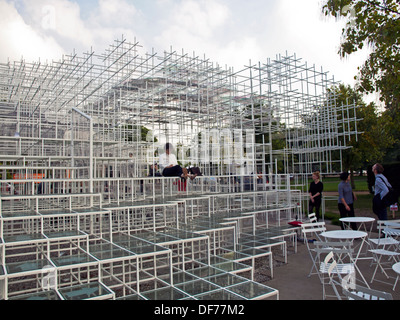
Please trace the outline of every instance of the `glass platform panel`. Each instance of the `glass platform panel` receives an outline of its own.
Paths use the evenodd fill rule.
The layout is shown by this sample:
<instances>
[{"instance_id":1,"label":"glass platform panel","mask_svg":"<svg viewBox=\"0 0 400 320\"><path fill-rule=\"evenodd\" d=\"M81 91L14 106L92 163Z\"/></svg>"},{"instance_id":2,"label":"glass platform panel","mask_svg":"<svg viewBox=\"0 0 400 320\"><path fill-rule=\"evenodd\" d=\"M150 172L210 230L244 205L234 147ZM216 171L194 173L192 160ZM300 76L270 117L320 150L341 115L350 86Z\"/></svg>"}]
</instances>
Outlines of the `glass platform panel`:
<instances>
[{"instance_id":1,"label":"glass platform panel","mask_svg":"<svg viewBox=\"0 0 400 320\"><path fill-rule=\"evenodd\" d=\"M216 291L208 293L197 295L194 298L197 300L216 300L220 301L231 300L244 300L244 298L240 296L226 290L222 289Z\"/></svg>"},{"instance_id":2,"label":"glass platform panel","mask_svg":"<svg viewBox=\"0 0 400 320\"><path fill-rule=\"evenodd\" d=\"M46 216L53 216L51 215L58 216L67 216L76 215L76 213L75 212L65 208L59 208L57 209L51 209L39 210L39 214Z\"/></svg>"},{"instance_id":3,"label":"glass platform panel","mask_svg":"<svg viewBox=\"0 0 400 320\"><path fill-rule=\"evenodd\" d=\"M241 234L241 235L238 242L240 243L244 242L255 241L255 242L263 240L265 237L258 235L245 234Z\"/></svg>"},{"instance_id":4,"label":"glass platform panel","mask_svg":"<svg viewBox=\"0 0 400 320\"><path fill-rule=\"evenodd\" d=\"M73 212L84 214L87 213L93 214L91 213L102 213L106 214L110 212L109 211L101 209L98 207L94 207L92 208L72 208Z\"/></svg>"},{"instance_id":5,"label":"glass platform panel","mask_svg":"<svg viewBox=\"0 0 400 320\"><path fill-rule=\"evenodd\" d=\"M178 300L183 299L188 297L190 296L177 289L173 287L164 287L166 288L162 288L149 291L145 292L141 292L142 296L149 300Z\"/></svg>"},{"instance_id":6,"label":"glass platform panel","mask_svg":"<svg viewBox=\"0 0 400 320\"><path fill-rule=\"evenodd\" d=\"M40 216L37 212L33 211L13 211L11 212L2 212L1 216L6 219L15 218L21 218L25 217L29 218L34 217L40 217Z\"/></svg>"},{"instance_id":7,"label":"glass platform panel","mask_svg":"<svg viewBox=\"0 0 400 320\"><path fill-rule=\"evenodd\" d=\"M25 294L13 297L10 297L9 300L61 300L60 296L58 295L56 291L52 290L48 291L41 291L43 292Z\"/></svg>"},{"instance_id":8,"label":"glass platform panel","mask_svg":"<svg viewBox=\"0 0 400 320\"><path fill-rule=\"evenodd\" d=\"M222 254L221 257L226 260L242 260L250 257L248 254L236 251L231 251ZM216 263L211 263L212 265L216 265ZM223 261L219 262L220 263Z\"/></svg>"},{"instance_id":9,"label":"glass platform panel","mask_svg":"<svg viewBox=\"0 0 400 320\"><path fill-rule=\"evenodd\" d=\"M264 247L267 246L274 246L281 245L285 243L285 241L281 239L274 239L266 237L266 238L263 239L258 241L258 242L262 243Z\"/></svg>"},{"instance_id":10,"label":"glass platform panel","mask_svg":"<svg viewBox=\"0 0 400 320\"><path fill-rule=\"evenodd\" d=\"M5 243L28 242L30 242L37 241L46 240L45 236L43 234L39 233L34 233L32 234L28 234L8 235L4 235L3 238Z\"/></svg>"},{"instance_id":11,"label":"glass platform panel","mask_svg":"<svg viewBox=\"0 0 400 320\"><path fill-rule=\"evenodd\" d=\"M175 285L191 281L198 279L198 278L191 274L187 272L181 271L177 271L179 272L174 272L172 276L173 276L173 284ZM166 276L161 276L160 278L167 283L170 283L170 279L169 275L164 275Z\"/></svg>"},{"instance_id":12,"label":"glass platform panel","mask_svg":"<svg viewBox=\"0 0 400 320\"><path fill-rule=\"evenodd\" d=\"M44 232L44 235L50 239L63 238L86 238L87 236L87 234L81 231L77 230L64 230L66 231L52 232Z\"/></svg>"},{"instance_id":13,"label":"glass platform panel","mask_svg":"<svg viewBox=\"0 0 400 320\"><path fill-rule=\"evenodd\" d=\"M77 254L68 255L59 257L56 257L50 258L57 267L63 267L76 265L83 264L92 264L96 262L97 262L97 260L93 258L85 252L79 250Z\"/></svg>"},{"instance_id":14,"label":"glass platform panel","mask_svg":"<svg viewBox=\"0 0 400 320\"><path fill-rule=\"evenodd\" d=\"M197 280L189 282L188 282L176 285L177 288L182 291L192 296L193 296L214 291L220 289L219 287L209 282L202 280Z\"/></svg>"},{"instance_id":15,"label":"glass platform panel","mask_svg":"<svg viewBox=\"0 0 400 320\"><path fill-rule=\"evenodd\" d=\"M8 274L13 274L24 273L28 272L41 270L45 267L49 267L47 266L53 267L51 263L46 259L38 259L40 260L36 260L20 262L6 263L6 269Z\"/></svg>"},{"instance_id":16,"label":"glass platform panel","mask_svg":"<svg viewBox=\"0 0 400 320\"><path fill-rule=\"evenodd\" d=\"M208 229L226 229L227 227L215 221L211 220L204 220L199 218L195 218L197 219L190 223L193 224L195 226Z\"/></svg>"},{"instance_id":17,"label":"glass platform panel","mask_svg":"<svg viewBox=\"0 0 400 320\"><path fill-rule=\"evenodd\" d=\"M209 266L206 266L198 268L187 270L186 271L186 272L195 276L199 278L205 278L207 277L225 273L223 270Z\"/></svg>"},{"instance_id":18,"label":"glass platform panel","mask_svg":"<svg viewBox=\"0 0 400 320\"><path fill-rule=\"evenodd\" d=\"M160 246L154 245L145 245L145 246L129 248L126 249L138 255L154 254L167 253L169 250L166 248Z\"/></svg>"},{"instance_id":19,"label":"glass platform panel","mask_svg":"<svg viewBox=\"0 0 400 320\"><path fill-rule=\"evenodd\" d=\"M224 288L235 285L241 283L248 282L249 280L245 278L233 274L227 273L223 273L225 274L220 274L212 276L206 277L203 279L210 282L222 288Z\"/></svg>"},{"instance_id":20,"label":"glass platform panel","mask_svg":"<svg viewBox=\"0 0 400 320\"><path fill-rule=\"evenodd\" d=\"M113 243L131 252L139 255L143 254L160 253L167 252L168 249L151 243L151 242L140 239L135 237L131 237L126 235L118 235L113 237Z\"/></svg>"},{"instance_id":21,"label":"glass platform panel","mask_svg":"<svg viewBox=\"0 0 400 320\"><path fill-rule=\"evenodd\" d=\"M137 301L141 301L146 300L140 295L136 294L132 294L132 295L123 296L123 297L116 298L116 300L128 300Z\"/></svg>"},{"instance_id":22,"label":"glass platform panel","mask_svg":"<svg viewBox=\"0 0 400 320\"><path fill-rule=\"evenodd\" d=\"M115 234L117 235L113 235L113 241L111 242L118 244L125 244L131 247L143 246L146 245L153 244L152 242L146 241L142 239L136 238L138 237L131 236L124 234Z\"/></svg>"},{"instance_id":23,"label":"glass platform panel","mask_svg":"<svg viewBox=\"0 0 400 320\"><path fill-rule=\"evenodd\" d=\"M204 238L204 235L202 235L191 232L185 230L181 230L173 229L167 228L169 229L164 230L161 232L160 233L173 237L177 239L181 239L185 240L192 239L200 238Z\"/></svg>"},{"instance_id":24,"label":"glass platform panel","mask_svg":"<svg viewBox=\"0 0 400 320\"><path fill-rule=\"evenodd\" d=\"M237 250L240 250L241 247L251 247L256 248L265 247L266 245L261 241L240 241L237 246Z\"/></svg>"},{"instance_id":25,"label":"glass platform panel","mask_svg":"<svg viewBox=\"0 0 400 320\"><path fill-rule=\"evenodd\" d=\"M89 247L89 253L95 257L99 260L108 260L112 259L123 258L131 256L135 256L135 254L129 251L120 248L110 243L106 242L98 244L90 244Z\"/></svg>"},{"instance_id":26,"label":"glass platform panel","mask_svg":"<svg viewBox=\"0 0 400 320\"><path fill-rule=\"evenodd\" d=\"M59 288L60 295L66 300L87 300L97 298L111 299L113 295L113 292L104 286L100 283L96 282L97 283L91 283L80 285L63 288Z\"/></svg>"},{"instance_id":27,"label":"glass platform panel","mask_svg":"<svg viewBox=\"0 0 400 320\"><path fill-rule=\"evenodd\" d=\"M246 271L251 270L251 266L241 263L230 261L232 262L226 262L220 263L213 265L215 267L227 272L234 272L234 273Z\"/></svg>"},{"instance_id":28,"label":"glass platform panel","mask_svg":"<svg viewBox=\"0 0 400 320\"><path fill-rule=\"evenodd\" d=\"M210 255L210 265L214 265L225 262L229 262L231 259L226 258L222 256ZM208 264L208 259L204 258L200 259L198 261L205 264ZM226 253L229 255L230 253L231 252Z\"/></svg>"},{"instance_id":29,"label":"glass platform panel","mask_svg":"<svg viewBox=\"0 0 400 320\"><path fill-rule=\"evenodd\" d=\"M264 256L271 253L270 252L270 251L265 250L256 248L248 247L249 248L244 248L240 250L240 253L247 255L251 257L259 257Z\"/></svg>"},{"instance_id":30,"label":"glass platform panel","mask_svg":"<svg viewBox=\"0 0 400 320\"><path fill-rule=\"evenodd\" d=\"M246 235L246 236L240 238L238 242L240 246L241 244L249 246L258 248L263 247L274 246L283 244L284 242L283 240L275 239L271 238L271 235L275 236L277 234L272 234L266 231L261 235L255 236L250 236Z\"/></svg>"},{"instance_id":31,"label":"glass platform panel","mask_svg":"<svg viewBox=\"0 0 400 320\"><path fill-rule=\"evenodd\" d=\"M174 237L165 234L157 233L159 232L154 232L148 231L150 232L146 232L135 234L135 238L136 237L143 240L156 244L172 242L176 242L178 239Z\"/></svg>"},{"instance_id":32,"label":"glass platform panel","mask_svg":"<svg viewBox=\"0 0 400 320\"><path fill-rule=\"evenodd\" d=\"M263 299L277 294L278 290L265 286L255 282L250 281L250 282L240 284L229 287L227 290L236 294L248 300Z\"/></svg>"}]
</instances>

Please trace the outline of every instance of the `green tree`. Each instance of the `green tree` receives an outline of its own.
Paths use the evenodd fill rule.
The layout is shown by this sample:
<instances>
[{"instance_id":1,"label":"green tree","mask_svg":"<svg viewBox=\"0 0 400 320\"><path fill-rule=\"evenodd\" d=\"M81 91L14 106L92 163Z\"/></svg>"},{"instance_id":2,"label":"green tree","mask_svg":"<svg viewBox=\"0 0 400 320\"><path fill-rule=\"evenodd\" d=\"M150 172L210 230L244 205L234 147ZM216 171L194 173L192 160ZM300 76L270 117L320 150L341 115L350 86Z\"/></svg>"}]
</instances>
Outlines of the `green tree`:
<instances>
[{"instance_id":1,"label":"green tree","mask_svg":"<svg viewBox=\"0 0 400 320\"><path fill-rule=\"evenodd\" d=\"M391 111L392 115L398 114L400 106L400 4L398 0L326 0L322 9L325 15L331 15L337 18L342 17L347 17L347 22L346 26L343 30L343 40L339 51L340 55L344 57L368 46L371 50L370 54L364 65L359 67L358 85L357 89L363 93L370 93L379 92L381 101L385 102L387 109Z\"/></svg>"},{"instance_id":2,"label":"green tree","mask_svg":"<svg viewBox=\"0 0 400 320\"><path fill-rule=\"evenodd\" d=\"M122 131L124 136L124 140L129 142L138 141L145 141L150 142L152 141L147 141L147 136L150 130L150 129L147 128L143 126L134 125L130 124L124 124L122 127ZM154 137L154 142L158 141L156 137Z\"/></svg>"},{"instance_id":3,"label":"green tree","mask_svg":"<svg viewBox=\"0 0 400 320\"><path fill-rule=\"evenodd\" d=\"M385 106L385 110L382 115L374 119L376 123L371 127L367 127L367 131L374 127L374 135L370 135L369 145L380 144L372 149L373 151L367 158L382 160L386 162L391 162L396 159L400 161L400 4L399 0L325 0L322 10L326 15L331 15L337 18L344 17L348 20L342 32L343 38L339 51L342 58L368 46L371 52L368 58L359 68L359 74L354 77L357 81L356 90L361 93L378 93ZM376 113L376 107L370 106L374 113ZM371 110L366 115L372 115Z\"/></svg>"},{"instance_id":4,"label":"green tree","mask_svg":"<svg viewBox=\"0 0 400 320\"><path fill-rule=\"evenodd\" d=\"M366 169L368 165L378 162L382 162L389 148L393 146L395 139L392 130L389 129L393 127L393 120L387 113L379 114L377 106L373 103L367 104L363 101L361 93L348 86L342 84L329 90L337 95L337 105L346 104L350 101L357 105L358 109L349 109L349 118L358 118L357 124L351 122L351 130L355 130L355 125L357 125L357 130L360 134L358 136L352 135L347 144L350 148L343 151L342 162L344 170L350 170L351 173L358 170ZM338 119L340 120L341 112L338 112Z\"/></svg>"}]
</instances>

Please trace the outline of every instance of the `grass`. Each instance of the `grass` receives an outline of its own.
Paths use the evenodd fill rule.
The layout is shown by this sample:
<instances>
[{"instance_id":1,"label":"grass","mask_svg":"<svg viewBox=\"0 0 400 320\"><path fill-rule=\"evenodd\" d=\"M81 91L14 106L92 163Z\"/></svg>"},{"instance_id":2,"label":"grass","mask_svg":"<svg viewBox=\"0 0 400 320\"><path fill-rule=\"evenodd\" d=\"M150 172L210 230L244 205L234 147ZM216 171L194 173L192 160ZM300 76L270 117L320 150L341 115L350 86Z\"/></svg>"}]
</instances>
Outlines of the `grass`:
<instances>
[{"instance_id":1,"label":"grass","mask_svg":"<svg viewBox=\"0 0 400 320\"><path fill-rule=\"evenodd\" d=\"M340 215L338 209L337 192L340 181L339 177L331 177L327 178L323 178L324 192L334 192L337 194L330 195L330 199L325 198L325 210L324 215L325 219L330 220L332 224L336 225L340 225ZM356 204L355 202L355 207L359 209L365 209L370 210L372 206L372 201L373 195L369 194L368 186L367 177L354 176L354 180L355 188L352 190L356 192L363 192L362 194L358 194ZM304 212L308 212L308 200L304 204L306 207ZM310 179L308 183L310 184L312 180ZM308 188L304 189L308 191Z\"/></svg>"},{"instance_id":2,"label":"grass","mask_svg":"<svg viewBox=\"0 0 400 320\"><path fill-rule=\"evenodd\" d=\"M324 185L324 191L327 192L337 192L338 190L338 186L340 182L340 178L324 178L322 181ZM355 183L354 191L369 191L368 186L367 177L363 177L355 176L354 179L354 185Z\"/></svg>"},{"instance_id":3,"label":"grass","mask_svg":"<svg viewBox=\"0 0 400 320\"><path fill-rule=\"evenodd\" d=\"M338 209L338 204L337 200L328 200L330 201L325 201L325 219L330 220L331 220L332 224L336 225L340 225L340 224L339 220L340 216ZM361 194L357 195L357 200L354 205L355 205L355 208L363 210L371 210L372 206L372 201L373 195L371 194Z\"/></svg>"},{"instance_id":4,"label":"grass","mask_svg":"<svg viewBox=\"0 0 400 320\"><path fill-rule=\"evenodd\" d=\"M341 181L340 181L339 177L326 177L328 178L323 178L322 181L324 185L324 192L337 192L338 190L338 186ZM361 176L354 176L354 184L355 186L354 191L369 191L368 186L367 177ZM306 186L304 186L303 185L303 190L308 190L309 186L313 179L309 179ZM293 188L301 190L302 188L302 187L297 185Z\"/></svg>"}]
</instances>

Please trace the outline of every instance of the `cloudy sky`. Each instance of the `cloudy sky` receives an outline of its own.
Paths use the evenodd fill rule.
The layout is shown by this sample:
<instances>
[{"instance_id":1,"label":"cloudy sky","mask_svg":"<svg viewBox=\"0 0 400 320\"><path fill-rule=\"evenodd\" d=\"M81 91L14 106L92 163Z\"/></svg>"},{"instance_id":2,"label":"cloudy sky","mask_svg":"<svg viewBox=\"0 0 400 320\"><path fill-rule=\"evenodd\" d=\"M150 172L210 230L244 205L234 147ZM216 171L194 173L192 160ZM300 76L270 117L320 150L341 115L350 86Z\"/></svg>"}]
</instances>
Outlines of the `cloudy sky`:
<instances>
[{"instance_id":1,"label":"cloudy sky","mask_svg":"<svg viewBox=\"0 0 400 320\"><path fill-rule=\"evenodd\" d=\"M331 73L336 79L348 84L354 85L353 77L365 58L365 52L344 60L337 54L344 22L324 17L321 12L322 1L316 0L125 0L0 0L0 62L19 60L23 58L28 61L59 60L63 53L72 54L73 50L80 55L91 48L98 53L102 53L114 39L121 39L123 35L130 43L137 39L148 53L154 48L156 52L169 51L171 47L175 50L206 57L223 66L233 66L237 72L251 60L254 63L259 61L264 62L269 58L274 58L277 54L294 53L305 61Z\"/></svg>"}]
</instances>

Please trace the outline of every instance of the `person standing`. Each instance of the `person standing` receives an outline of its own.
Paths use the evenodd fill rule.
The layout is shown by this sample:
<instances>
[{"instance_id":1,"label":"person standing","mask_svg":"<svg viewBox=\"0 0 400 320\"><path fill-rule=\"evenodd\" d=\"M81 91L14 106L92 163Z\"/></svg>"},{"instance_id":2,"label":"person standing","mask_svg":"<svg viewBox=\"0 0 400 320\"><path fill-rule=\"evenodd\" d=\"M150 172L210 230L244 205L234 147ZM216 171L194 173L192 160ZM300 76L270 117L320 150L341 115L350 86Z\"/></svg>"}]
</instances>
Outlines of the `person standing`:
<instances>
[{"instance_id":1,"label":"person standing","mask_svg":"<svg viewBox=\"0 0 400 320\"><path fill-rule=\"evenodd\" d=\"M377 215L379 220L388 220L387 215L387 210L386 206L382 200L386 196L389 191L388 187L392 187L385 176L383 175L384 169L381 164L378 163L373 166L372 170L375 176L375 183L373 203L373 212Z\"/></svg>"},{"instance_id":2,"label":"person standing","mask_svg":"<svg viewBox=\"0 0 400 320\"><path fill-rule=\"evenodd\" d=\"M354 200L358 200L352 190L350 182L350 176L348 172L343 172L340 176L341 181L338 186L338 191L339 195L338 200L338 207L340 214L340 218L350 217L355 217L354 208ZM349 224L352 230L357 230L357 224L353 222ZM343 221L341 225L342 230L345 230Z\"/></svg>"},{"instance_id":3,"label":"person standing","mask_svg":"<svg viewBox=\"0 0 400 320\"><path fill-rule=\"evenodd\" d=\"M311 214L315 207L315 211L317 220L320 220L320 209L322 201L323 184L320 180L320 173L321 172L317 171L312 174L312 178L313 180L310 185L309 190L309 197L310 195L309 204L309 214Z\"/></svg>"}]
</instances>

